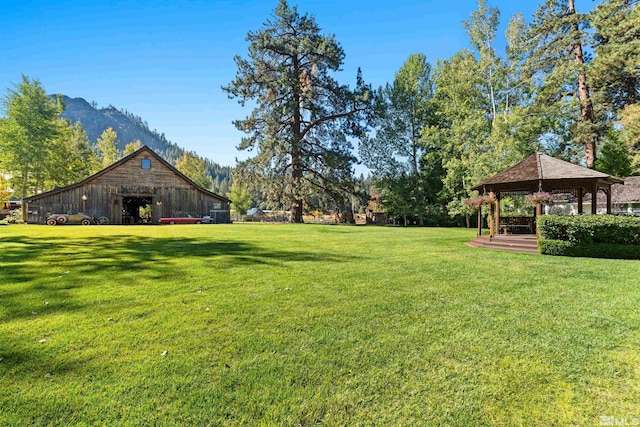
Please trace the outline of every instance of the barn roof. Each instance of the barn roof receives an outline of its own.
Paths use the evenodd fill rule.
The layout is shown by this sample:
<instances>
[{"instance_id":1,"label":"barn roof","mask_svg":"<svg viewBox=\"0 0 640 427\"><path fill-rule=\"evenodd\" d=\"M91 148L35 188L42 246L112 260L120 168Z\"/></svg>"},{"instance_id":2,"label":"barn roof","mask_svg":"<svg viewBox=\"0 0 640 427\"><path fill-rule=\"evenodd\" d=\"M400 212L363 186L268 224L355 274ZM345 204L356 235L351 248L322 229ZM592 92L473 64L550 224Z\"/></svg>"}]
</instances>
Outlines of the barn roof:
<instances>
[{"instance_id":1,"label":"barn roof","mask_svg":"<svg viewBox=\"0 0 640 427\"><path fill-rule=\"evenodd\" d=\"M473 187L472 190L480 190L485 186L511 183L543 181L548 180L578 180L591 179L601 180L611 183L622 183L623 181L610 175L580 166L558 159L542 153L536 152L527 158L481 183Z\"/></svg>"},{"instance_id":2,"label":"barn roof","mask_svg":"<svg viewBox=\"0 0 640 427\"><path fill-rule=\"evenodd\" d=\"M96 178L109 172L117 168L142 152L147 152L187 182L199 190L211 196L216 197L227 202L231 201L227 198L212 192L198 185L178 170L159 155L147 146L146 145L132 153L98 172L79 182L68 186L54 189L50 191L38 194L24 199L24 201L30 202L39 198L59 193L75 188L83 186Z\"/></svg>"}]
</instances>

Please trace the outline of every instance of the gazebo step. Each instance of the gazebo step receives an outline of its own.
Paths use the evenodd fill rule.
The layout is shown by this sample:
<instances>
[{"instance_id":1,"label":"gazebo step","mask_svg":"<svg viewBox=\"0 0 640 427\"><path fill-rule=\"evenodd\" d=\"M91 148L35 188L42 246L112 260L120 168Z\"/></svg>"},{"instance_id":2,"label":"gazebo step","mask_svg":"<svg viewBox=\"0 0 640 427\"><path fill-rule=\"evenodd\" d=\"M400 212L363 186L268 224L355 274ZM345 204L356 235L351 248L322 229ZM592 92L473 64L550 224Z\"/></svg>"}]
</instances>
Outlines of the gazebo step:
<instances>
[{"instance_id":1,"label":"gazebo step","mask_svg":"<svg viewBox=\"0 0 640 427\"><path fill-rule=\"evenodd\" d=\"M502 250L527 253L538 253L536 235L524 235L520 236L504 235L499 235L490 240L489 236L483 236L466 243L470 246L480 248Z\"/></svg>"}]
</instances>

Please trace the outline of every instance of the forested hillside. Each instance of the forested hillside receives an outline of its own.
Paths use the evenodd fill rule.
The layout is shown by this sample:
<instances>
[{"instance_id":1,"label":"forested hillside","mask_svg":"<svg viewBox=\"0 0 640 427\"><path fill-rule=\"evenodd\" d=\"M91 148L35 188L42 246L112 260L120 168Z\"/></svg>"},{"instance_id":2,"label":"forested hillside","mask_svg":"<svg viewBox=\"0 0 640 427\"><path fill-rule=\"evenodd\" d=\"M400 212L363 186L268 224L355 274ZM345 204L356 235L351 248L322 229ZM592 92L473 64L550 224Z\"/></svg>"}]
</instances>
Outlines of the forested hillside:
<instances>
[{"instance_id":1,"label":"forested hillside","mask_svg":"<svg viewBox=\"0 0 640 427\"><path fill-rule=\"evenodd\" d=\"M82 98L71 98L63 95L62 100L65 106L62 116L72 123L80 122L87 134L91 145L95 146L97 140L106 129L111 128L117 133L116 145L119 151L123 151L128 143L139 140L142 144L151 148L172 164L176 165L178 161L186 151L175 143L167 140L164 134L150 128L145 120L127 111L122 111L111 105L105 108L98 108L96 104L91 104ZM205 159L206 167L213 183L213 191L225 195L230 185L232 167L222 166L209 159Z\"/></svg>"}]
</instances>

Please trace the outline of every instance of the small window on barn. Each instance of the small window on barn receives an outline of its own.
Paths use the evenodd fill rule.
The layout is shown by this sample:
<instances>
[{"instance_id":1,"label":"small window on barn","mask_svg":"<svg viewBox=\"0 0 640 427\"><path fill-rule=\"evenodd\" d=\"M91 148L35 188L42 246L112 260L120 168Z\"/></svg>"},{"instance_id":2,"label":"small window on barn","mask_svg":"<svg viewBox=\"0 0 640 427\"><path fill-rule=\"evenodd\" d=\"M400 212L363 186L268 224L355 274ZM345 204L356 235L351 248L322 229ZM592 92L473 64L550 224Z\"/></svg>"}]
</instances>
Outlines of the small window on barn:
<instances>
[{"instance_id":1,"label":"small window on barn","mask_svg":"<svg viewBox=\"0 0 640 427\"><path fill-rule=\"evenodd\" d=\"M151 167L151 163L150 159L142 159L141 164L142 169L150 169Z\"/></svg>"}]
</instances>

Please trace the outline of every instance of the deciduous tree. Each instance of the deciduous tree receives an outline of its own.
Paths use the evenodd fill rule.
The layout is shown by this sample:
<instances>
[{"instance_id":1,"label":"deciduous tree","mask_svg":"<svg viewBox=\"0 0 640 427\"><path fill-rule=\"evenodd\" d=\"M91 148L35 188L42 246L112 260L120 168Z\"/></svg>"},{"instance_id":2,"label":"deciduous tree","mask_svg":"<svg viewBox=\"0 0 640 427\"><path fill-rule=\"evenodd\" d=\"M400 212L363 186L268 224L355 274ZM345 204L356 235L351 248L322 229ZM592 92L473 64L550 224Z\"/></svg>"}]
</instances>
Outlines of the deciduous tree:
<instances>
[{"instance_id":1,"label":"deciduous tree","mask_svg":"<svg viewBox=\"0 0 640 427\"><path fill-rule=\"evenodd\" d=\"M121 157L117 147L117 133L110 127L103 131L101 135L98 139L95 147L99 158L101 159L101 165L103 169L118 161Z\"/></svg>"},{"instance_id":2,"label":"deciduous tree","mask_svg":"<svg viewBox=\"0 0 640 427\"><path fill-rule=\"evenodd\" d=\"M231 188L227 194L227 196L232 202L232 206L235 211L240 215L244 215L251 207L252 203L251 196L246 186L239 182L235 181L234 182L231 187Z\"/></svg>"},{"instance_id":3,"label":"deciduous tree","mask_svg":"<svg viewBox=\"0 0 640 427\"><path fill-rule=\"evenodd\" d=\"M123 156L127 156L133 153L142 147L142 144L140 140L136 140L131 142L126 145L123 151Z\"/></svg>"},{"instance_id":4,"label":"deciduous tree","mask_svg":"<svg viewBox=\"0 0 640 427\"><path fill-rule=\"evenodd\" d=\"M21 197L42 191L45 182L51 175L47 167L47 160L56 141L59 137L60 129L58 116L64 108L60 98L56 100L47 95L40 82L23 75L20 83L7 91L7 95L2 98L1 105L3 112L7 117L0 122L0 168L11 176L11 183Z\"/></svg>"},{"instance_id":5,"label":"deciduous tree","mask_svg":"<svg viewBox=\"0 0 640 427\"><path fill-rule=\"evenodd\" d=\"M428 179L427 171L432 170L426 163L427 147L421 139L423 129L435 123L435 114L431 103L434 87L430 65L423 54L413 54L409 58L396 74L394 82L378 90L376 113L373 120L375 132L374 136L361 138L359 152L364 164L373 172L383 190L383 195L389 196L403 185L408 186L400 192L407 196L401 198L393 197L394 202L387 202L386 207L404 215L414 215L418 217L420 226L424 224L424 216L430 194L436 194L440 188L427 188ZM405 206L400 206L402 200Z\"/></svg>"},{"instance_id":6,"label":"deciduous tree","mask_svg":"<svg viewBox=\"0 0 640 427\"><path fill-rule=\"evenodd\" d=\"M47 168L50 172L46 184L49 189L55 186L65 186L79 181L87 177L92 173L100 168L100 163L95 153L89 143L88 137L80 122L72 125L65 119L60 119L58 123L59 127L59 137L55 140L51 142L49 154L46 161Z\"/></svg>"},{"instance_id":7,"label":"deciduous tree","mask_svg":"<svg viewBox=\"0 0 640 427\"><path fill-rule=\"evenodd\" d=\"M209 175L205 161L202 157L185 151L182 157L176 162L176 168L186 176L198 185L206 189L210 189L212 187L213 183L211 176Z\"/></svg>"}]
</instances>

